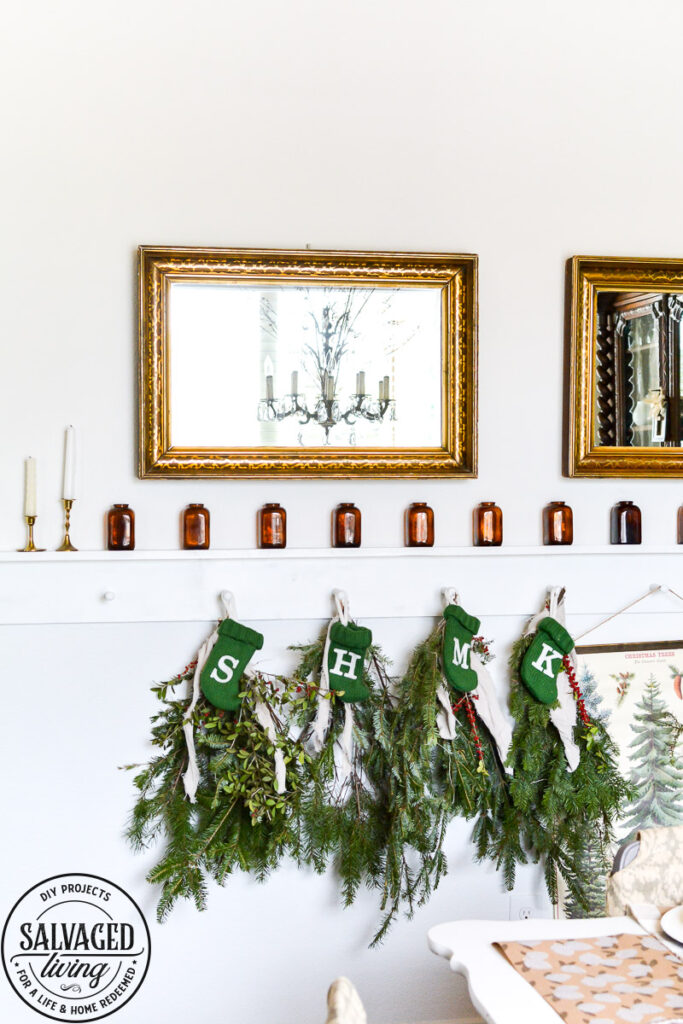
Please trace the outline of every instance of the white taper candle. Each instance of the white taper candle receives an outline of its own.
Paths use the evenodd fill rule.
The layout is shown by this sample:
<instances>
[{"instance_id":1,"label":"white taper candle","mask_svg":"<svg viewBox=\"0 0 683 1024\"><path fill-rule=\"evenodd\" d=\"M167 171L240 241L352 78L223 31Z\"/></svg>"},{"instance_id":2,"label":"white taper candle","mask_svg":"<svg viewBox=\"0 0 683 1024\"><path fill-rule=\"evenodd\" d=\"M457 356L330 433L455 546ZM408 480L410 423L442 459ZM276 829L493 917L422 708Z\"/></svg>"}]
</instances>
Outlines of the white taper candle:
<instances>
[{"instance_id":1,"label":"white taper candle","mask_svg":"<svg viewBox=\"0 0 683 1024\"><path fill-rule=\"evenodd\" d=\"M75 486L76 474L75 431L73 426L69 425L66 429L65 434L64 455L62 500L74 500L76 497L76 488Z\"/></svg>"},{"instance_id":2,"label":"white taper candle","mask_svg":"<svg viewBox=\"0 0 683 1024\"><path fill-rule=\"evenodd\" d=\"M32 517L37 516L37 483L36 460L32 456L25 459L24 490L24 515Z\"/></svg>"}]
</instances>

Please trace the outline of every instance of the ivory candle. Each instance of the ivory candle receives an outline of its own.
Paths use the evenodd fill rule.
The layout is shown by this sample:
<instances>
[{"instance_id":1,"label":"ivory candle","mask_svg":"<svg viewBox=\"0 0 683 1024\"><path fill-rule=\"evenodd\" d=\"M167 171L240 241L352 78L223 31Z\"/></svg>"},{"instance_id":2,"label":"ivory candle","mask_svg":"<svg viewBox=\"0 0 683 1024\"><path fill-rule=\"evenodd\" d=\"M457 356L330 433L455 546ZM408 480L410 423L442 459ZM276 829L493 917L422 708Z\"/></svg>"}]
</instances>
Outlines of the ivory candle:
<instances>
[{"instance_id":1,"label":"ivory candle","mask_svg":"<svg viewBox=\"0 0 683 1024\"><path fill-rule=\"evenodd\" d=\"M75 450L75 431L73 426L70 425L66 428L65 435L63 475L62 500L74 500L76 496L75 479L76 473Z\"/></svg>"},{"instance_id":2,"label":"ivory candle","mask_svg":"<svg viewBox=\"0 0 683 1024\"><path fill-rule=\"evenodd\" d=\"M291 391L292 395L298 395L298 371L292 371L291 376Z\"/></svg>"},{"instance_id":3,"label":"ivory candle","mask_svg":"<svg viewBox=\"0 0 683 1024\"><path fill-rule=\"evenodd\" d=\"M266 375L266 399L271 401L274 397L273 379L272 375Z\"/></svg>"},{"instance_id":4,"label":"ivory candle","mask_svg":"<svg viewBox=\"0 0 683 1024\"><path fill-rule=\"evenodd\" d=\"M390 400L390 379L388 375L385 375L384 380L384 396L385 400Z\"/></svg>"},{"instance_id":5,"label":"ivory candle","mask_svg":"<svg viewBox=\"0 0 683 1024\"><path fill-rule=\"evenodd\" d=\"M34 457L27 457L24 466L25 471L24 478L24 516L29 517L35 517L37 514L37 484L36 461Z\"/></svg>"},{"instance_id":6,"label":"ivory candle","mask_svg":"<svg viewBox=\"0 0 683 1024\"><path fill-rule=\"evenodd\" d=\"M365 386L366 388L365 379L365 371L360 371L357 376L358 376L357 394L361 395L365 395Z\"/></svg>"}]
</instances>

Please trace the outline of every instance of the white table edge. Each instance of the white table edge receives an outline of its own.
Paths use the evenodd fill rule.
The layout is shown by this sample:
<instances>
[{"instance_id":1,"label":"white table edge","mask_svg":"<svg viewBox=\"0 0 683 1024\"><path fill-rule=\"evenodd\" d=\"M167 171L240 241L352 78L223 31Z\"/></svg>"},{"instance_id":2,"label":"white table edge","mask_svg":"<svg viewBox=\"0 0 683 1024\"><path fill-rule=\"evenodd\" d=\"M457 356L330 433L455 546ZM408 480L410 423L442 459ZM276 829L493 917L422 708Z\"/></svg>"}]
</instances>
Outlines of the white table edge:
<instances>
[{"instance_id":1,"label":"white table edge","mask_svg":"<svg viewBox=\"0 0 683 1024\"><path fill-rule=\"evenodd\" d=\"M493 943L497 941L519 941L590 937L617 933L645 934L645 930L629 917L568 920L531 919L524 921L489 920L461 920L433 926L427 933L428 946L432 952L448 960L451 970L466 978L469 997L476 1011L487 1024L506 1024L511 1020L524 1020L526 1024L558 1024L562 1020L541 995L530 986L505 959L501 953L494 954ZM510 1014L509 1004L504 1010L495 1003L502 989L492 977L492 965L505 985L511 986L515 1017Z\"/></svg>"}]
</instances>

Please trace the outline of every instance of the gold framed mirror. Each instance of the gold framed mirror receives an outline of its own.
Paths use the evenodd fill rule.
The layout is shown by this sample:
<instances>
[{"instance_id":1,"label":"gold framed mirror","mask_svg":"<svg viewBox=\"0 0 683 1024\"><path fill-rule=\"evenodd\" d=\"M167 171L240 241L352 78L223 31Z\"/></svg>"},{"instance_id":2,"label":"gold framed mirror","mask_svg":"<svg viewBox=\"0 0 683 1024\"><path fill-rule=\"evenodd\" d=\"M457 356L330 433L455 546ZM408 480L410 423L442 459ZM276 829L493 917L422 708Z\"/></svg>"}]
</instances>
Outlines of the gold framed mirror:
<instances>
[{"instance_id":1,"label":"gold framed mirror","mask_svg":"<svg viewBox=\"0 0 683 1024\"><path fill-rule=\"evenodd\" d=\"M429 477L476 476L477 256L445 254L170 248L139 247L139 472L141 477L240 476Z\"/></svg>"},{"instance_id":2,"label":"gold framed mirror","mask_svg":"<svg viewBox=\"0 0 683 1024\"><path fill-rule=\"evenodd\" d=\"M683 477L683 260L575 257L568 263L568 348L565 447L565 473L577 477Z\"/></svg>"}]
</instances>

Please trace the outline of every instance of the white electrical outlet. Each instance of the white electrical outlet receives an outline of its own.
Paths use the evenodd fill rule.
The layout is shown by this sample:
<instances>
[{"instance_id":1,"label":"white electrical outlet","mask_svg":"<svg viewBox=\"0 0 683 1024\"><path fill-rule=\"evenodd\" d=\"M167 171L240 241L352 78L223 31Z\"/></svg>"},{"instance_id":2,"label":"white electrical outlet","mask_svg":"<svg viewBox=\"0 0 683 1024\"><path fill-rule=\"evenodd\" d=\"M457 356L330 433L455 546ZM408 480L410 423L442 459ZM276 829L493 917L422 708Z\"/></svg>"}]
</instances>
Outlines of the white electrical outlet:
<instances>
[{"instance_id":1,"label":"white electrical outlet","mask_svg":"<svg viewBox=\"0 0 683 1024\"><path fill-rule=\"evenodd\" d=\"M509 920L544 919L552 919L553 911L551 903L537 894L523 893L519 894L514 893L509 896Z\"/></svg>"}]
</instances>

